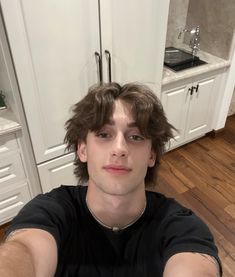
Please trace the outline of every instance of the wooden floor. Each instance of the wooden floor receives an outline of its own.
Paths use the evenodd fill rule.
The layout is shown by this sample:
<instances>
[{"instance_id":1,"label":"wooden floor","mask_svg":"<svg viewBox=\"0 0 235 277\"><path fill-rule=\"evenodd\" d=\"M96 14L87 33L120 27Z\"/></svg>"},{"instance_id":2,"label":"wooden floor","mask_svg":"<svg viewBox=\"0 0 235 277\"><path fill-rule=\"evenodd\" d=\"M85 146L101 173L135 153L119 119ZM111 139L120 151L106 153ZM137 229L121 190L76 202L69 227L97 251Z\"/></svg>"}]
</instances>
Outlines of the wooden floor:
<instances>
[{"instance_id":1,"label":"wooden floor","mask_svg":"<svg viewBox=\"0 0 235 277\"><path fill-rule=\"evenodd\" d=\"M209 137L205 137L166 154L162 161L156 186L152 189L163 193L168 196L176 198L179 202L195 211L208 225L215 237L216 243L219 249L219 254L223 265L224 277L235 277L235 115L228 118L225 130L216 136L216 138ZM0 228L0 241L2 232L5 228Z\"/></svg>"},{"instance_id":2,"label":"wooden floor","mask_svg":"<svg viewBox=\"0 0 235 277\"><path fill-rule=\"evenodd\" d=\"M159 172L157 183L154 189L168 196L173 197L181 203L196 212L208 225L214 235L219 250L219 254L223 265L224 277L235 277L235 115L227 119L225 131L219 134L214 138L208 136L170 152L164 156Z\"/></svg>"}]
</instances>

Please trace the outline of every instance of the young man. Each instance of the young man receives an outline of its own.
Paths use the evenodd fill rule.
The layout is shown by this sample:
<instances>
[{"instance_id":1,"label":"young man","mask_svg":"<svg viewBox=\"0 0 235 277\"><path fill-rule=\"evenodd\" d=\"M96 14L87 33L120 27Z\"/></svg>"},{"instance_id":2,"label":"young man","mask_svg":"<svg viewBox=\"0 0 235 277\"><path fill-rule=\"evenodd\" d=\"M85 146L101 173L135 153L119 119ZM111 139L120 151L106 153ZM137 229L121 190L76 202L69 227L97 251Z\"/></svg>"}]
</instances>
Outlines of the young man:
<instances>
[{"instance_id":1,"label":"young man","mask_svg":"<svg viewBox=\"0 0 235 277\"><path fill-rule=\"evenodd\" d=\"M82 185L76 186L63 186L43 195L38 196L25 206L14 220L7 233L7 239L0 252L0 277L19 276L34 276L41 277L52 276L71 277L75 276L104 277L116 276L147 277L161 276L168 277L214 277L221 276L221 267L212 235L206 225L191 211L181 206L173 200L156 193L146 191L145 186L153 182L165 145L172 136L172 126L168 123L158 99L147 87L136 84L119 85L114 83L92 87L86 97L75 105L73 117L66 123L67 132L65 140L68 144L68 149L76 151L75 173Z\"/></svg>"}]
</instances>

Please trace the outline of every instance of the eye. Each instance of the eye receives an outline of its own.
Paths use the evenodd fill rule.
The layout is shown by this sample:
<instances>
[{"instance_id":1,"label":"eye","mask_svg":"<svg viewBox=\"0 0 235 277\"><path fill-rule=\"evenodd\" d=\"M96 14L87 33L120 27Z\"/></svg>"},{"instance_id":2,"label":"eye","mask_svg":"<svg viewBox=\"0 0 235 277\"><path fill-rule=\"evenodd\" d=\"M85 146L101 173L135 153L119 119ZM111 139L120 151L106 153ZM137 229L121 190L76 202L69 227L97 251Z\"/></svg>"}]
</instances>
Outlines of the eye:
<instances>
[{"instance_id":1,"label":"eye","mask_svg":"<svg viewBox=\"0 0 235 277\"><path fill-rule=\"evenodd\" d=\"M143 136L139 135L130 135L129 138L130 140L135 141L143 141L145 138Z\"/></svg>"},{"instance_id":2,"label":"eye","mask_svg":"<svg viewBox=\"0 0 235 277\"><path fill-rule=\"evenodd\" d=\"M102 132L98 132L96 133L96 137L104 139L112 137L111 136L108 132L100 131Z\"/></svg>"}]
</instances>

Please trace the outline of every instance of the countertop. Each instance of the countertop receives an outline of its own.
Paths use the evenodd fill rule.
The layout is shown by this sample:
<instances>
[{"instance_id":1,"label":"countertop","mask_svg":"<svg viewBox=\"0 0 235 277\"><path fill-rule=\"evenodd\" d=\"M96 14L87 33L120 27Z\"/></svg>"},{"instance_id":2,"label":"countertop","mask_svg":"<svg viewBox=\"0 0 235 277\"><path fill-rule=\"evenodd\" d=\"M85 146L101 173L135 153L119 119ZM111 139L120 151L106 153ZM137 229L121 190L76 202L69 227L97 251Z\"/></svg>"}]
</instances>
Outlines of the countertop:
<instances>
[{"instance_id":1,"label":"countertop","mask_svg":"<svg viewBox=\"0 0 235 277\"><path fill-rule=\"evenodd\" d=\"M13 132L21 129L21 125L17 122L17 120L14 115L12 111L8 108L7 109L1 110L0 111L0 136L5 134Z\"/></svg>"},{"instance_id":2,"label":"countertop","mask_svg":"<svg viewBox=\"0 0 235 277\"><path fill-rule=\"evenodd\" d=\"M230 66L230 61L222 59L205 52L201 51L199 51L198 55L200 59L206 61L207 63L193 68L180 71L176 72L164 66L162 82L162 85L164 85L187 78L193 77L198 75L212 71L219 69L222 69ZM185 48L181 47L181 49L190 50Z\"/></svg>"}]
</instances>

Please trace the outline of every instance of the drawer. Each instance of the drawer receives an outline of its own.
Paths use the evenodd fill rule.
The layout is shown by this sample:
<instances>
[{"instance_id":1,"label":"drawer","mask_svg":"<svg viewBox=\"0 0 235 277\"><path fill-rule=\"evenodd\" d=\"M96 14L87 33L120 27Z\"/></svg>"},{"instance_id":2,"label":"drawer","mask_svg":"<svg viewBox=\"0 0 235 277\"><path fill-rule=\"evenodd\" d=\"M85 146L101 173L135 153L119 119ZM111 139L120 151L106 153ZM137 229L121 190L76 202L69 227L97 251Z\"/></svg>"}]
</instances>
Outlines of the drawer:
<instances>
[{"instance_id":1,"label":"drawer","mask_svg":"<svg viewBox=\"0 0 235 277\"><path fill-rule=\"evenodd\" d=\"M11 185L20 181L23 181L26 177L25 172L21 158L21 154L17 151L16 151L4 154L0 154L1 159L0 160L0 191L5 188Z\"/></svg>"},{"instance_id":2,"label":"drawer","mask_svg":"<svg viewBox=\"0 0 235 277\"><path fill-rule=\"evenodd\" d=\"M29 190L27 183L26 183L19 185L12 189L1 191L0 192L0 224L4 224L6 222L10 221L20 210L31 198Z\"/></svg>"},{"instance_id":3,"label":"drawer","mask_svg":"<svg viewBox=\"0 0 235 277\"><path fill-rule=\"evenodd\" d=\"M74 185L78 182L77 181L73 173L74 169L73 160L74 162L74 153L71 153L66 155L50 161L42 164L38 166L38 170L42 187L43 193L47 192L63 184L64 185Z\"/></svg>"},{"instance_id":4,"label":"drawer","mask_svg":"<svg viewBox=\"0 0 235 277\"><path fill-rule=\"evenodd\" d=\"M2 159L1 155L12 150L14 150L18 149L18 145L15 134L8 134L10 135L5 135L0 137L0 156Z\"/></svg>"}]
</instances>

